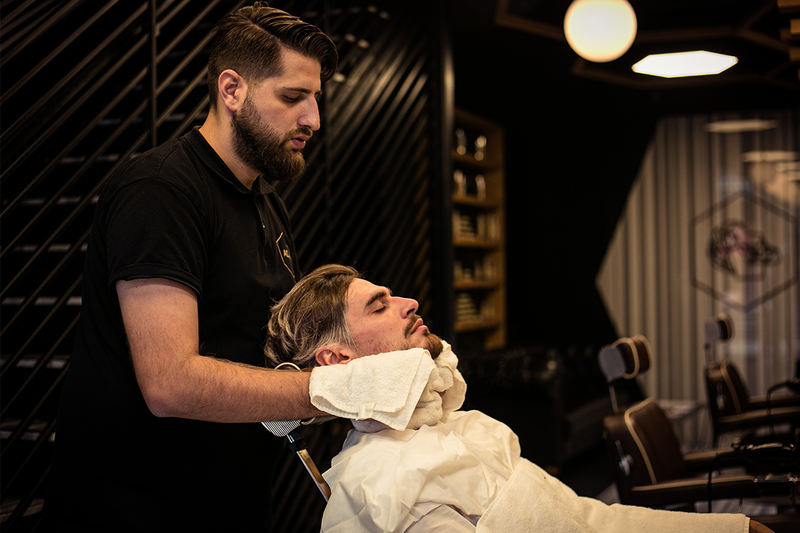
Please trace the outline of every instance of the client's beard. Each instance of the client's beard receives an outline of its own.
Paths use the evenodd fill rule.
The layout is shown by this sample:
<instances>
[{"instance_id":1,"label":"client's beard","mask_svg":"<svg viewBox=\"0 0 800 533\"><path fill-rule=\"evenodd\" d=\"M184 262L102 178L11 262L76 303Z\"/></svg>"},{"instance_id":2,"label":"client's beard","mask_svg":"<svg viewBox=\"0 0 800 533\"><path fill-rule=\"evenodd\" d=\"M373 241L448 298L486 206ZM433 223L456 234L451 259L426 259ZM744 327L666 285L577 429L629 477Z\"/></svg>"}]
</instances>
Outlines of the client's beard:
<instances>
[{"instance_id":1,"label":"client's beard","mask_svg":"<svg viewBox=\"0 0 800 533\"><path fill-rule=\"evenodd\" d=\"M411 343L410 337L411 331L419 316L414 316L410 321L404 332L407 340L403 343L390 343L388 342L380 344L376 347L372 346L370 350L366 350L357 343L353 347L356 353L361 357L368 355L374 355L378 353L385 353L400 350L406 350L414 348ZM428 350L432 358L435 359L441 354L443 347L441 338L434 334L427 331L425 334L425 343L421 348Z\"/></svg>"},{"instance_id":2,"label":"client's beard","mask_svg":"<svg viewBox=\"0 0 800 533\"><path fill-rule=\"evenodd\" d=\"M281 139L275 129L261 119L248 96L242 108L233 115L232 125L233 135L232 141L236 155L246 164L271 180L291 181L300 176L305 170L305 162L301 151L288 149L284 146L300 132L310 137L312 133L310 130L294 130Z\"/></svg>"},{"instance_id":3,"label":"client's beard","mask_svg":"<svg viewBox=\"0 0 800 533\"><path fill-rule=\"evenodd\" d=\"M432 358L435 359L441 354L443 347L441 338L436 335L432 333L428 332L426 336L428 343L428 350Z\"/></svg>"},{"instance_id":4,"label":"client's beard","mask_svg":"<svg viewBox=\"0 0 800 533\"><path fill-rule=\"evenodd\" d=\"M436 359L441 354L443 347L441 338L429 331L425 332L426 342L426 346L422 348L429 350L432 359ZM410 336L413 326L420 317L415 315L410 321L405 333L406 337Z\"/></svg>"}]
</instances>

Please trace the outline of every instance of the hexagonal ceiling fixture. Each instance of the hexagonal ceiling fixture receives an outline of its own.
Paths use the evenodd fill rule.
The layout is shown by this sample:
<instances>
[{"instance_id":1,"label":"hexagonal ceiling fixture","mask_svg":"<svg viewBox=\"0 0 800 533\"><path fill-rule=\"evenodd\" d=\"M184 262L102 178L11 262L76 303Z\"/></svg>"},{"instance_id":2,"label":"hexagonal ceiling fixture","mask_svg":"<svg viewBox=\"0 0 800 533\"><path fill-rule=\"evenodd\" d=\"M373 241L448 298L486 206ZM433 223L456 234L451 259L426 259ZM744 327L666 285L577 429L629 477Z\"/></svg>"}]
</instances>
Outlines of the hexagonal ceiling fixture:
<instances>
[{"instance_id":1,"label":"hexagonal ceiling fixture","mask_svg":"<svg viewBox=\"0 0 800 533\"><path fill-rule=\"evenodd\" d=\"M649 55L632 66L632 70L637 73L669 78L710 75L718 74L735 65L738 61L737 57L706 51L691 51L685 52Z\"/></svg>"}]
</instances>

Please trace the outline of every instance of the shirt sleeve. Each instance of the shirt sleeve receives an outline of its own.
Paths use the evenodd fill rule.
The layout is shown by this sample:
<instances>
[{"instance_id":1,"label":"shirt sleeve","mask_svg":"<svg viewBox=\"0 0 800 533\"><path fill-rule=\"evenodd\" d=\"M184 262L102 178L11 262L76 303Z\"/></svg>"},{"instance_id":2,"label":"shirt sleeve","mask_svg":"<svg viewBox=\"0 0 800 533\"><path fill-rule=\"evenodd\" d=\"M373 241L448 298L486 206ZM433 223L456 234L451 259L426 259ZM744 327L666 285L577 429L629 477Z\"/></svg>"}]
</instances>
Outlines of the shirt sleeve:
<instances>
[{"instance_id":1,"label":"shirt sleeve","mask_svg":"<svg viewBox=\"0 0 800 533\"><path fill-rule=\"evenodd\" d=\"M117 281L145 278L164 278L179 282L192 288L198 295L202 295L202 280L205 274L206 248L204 218L197 206L185 193L169 182L156 178L138 180L118 190L106 209L106 240L108 255L109 286L113 286Z\"/></svg>"}]
</instances>

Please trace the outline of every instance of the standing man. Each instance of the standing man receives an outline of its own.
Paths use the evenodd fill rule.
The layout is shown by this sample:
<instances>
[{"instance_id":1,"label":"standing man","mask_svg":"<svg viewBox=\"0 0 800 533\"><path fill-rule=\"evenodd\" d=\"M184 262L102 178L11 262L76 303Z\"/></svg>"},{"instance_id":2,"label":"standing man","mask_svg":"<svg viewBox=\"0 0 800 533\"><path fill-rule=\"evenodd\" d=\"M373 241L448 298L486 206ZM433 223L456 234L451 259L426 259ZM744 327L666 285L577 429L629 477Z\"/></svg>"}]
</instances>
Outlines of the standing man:
<instances>
[{"instance_id":1,"label":"standing man","mask_svg":"<svg viewBox=\"0 0 800 533\"><path fill-rule=\"evenodd\" d=\"M282 443L256 422L304 418L322 414L309 403L308 374L264 370L263 341L270 305L282 298L299 276L287 211L269 181L294 179L304 171L303 147L320 125L317 101L323 83L333 75L338 61L335 45L320 29L284 12L258 3L225 16L214 29L208 68L210 111L203 126L125 163L105 187L98 203L85 266L81 321L58 416L58 429L44 523L54 531L269 531L272 474Z\"/></svg>"}]
</instances>

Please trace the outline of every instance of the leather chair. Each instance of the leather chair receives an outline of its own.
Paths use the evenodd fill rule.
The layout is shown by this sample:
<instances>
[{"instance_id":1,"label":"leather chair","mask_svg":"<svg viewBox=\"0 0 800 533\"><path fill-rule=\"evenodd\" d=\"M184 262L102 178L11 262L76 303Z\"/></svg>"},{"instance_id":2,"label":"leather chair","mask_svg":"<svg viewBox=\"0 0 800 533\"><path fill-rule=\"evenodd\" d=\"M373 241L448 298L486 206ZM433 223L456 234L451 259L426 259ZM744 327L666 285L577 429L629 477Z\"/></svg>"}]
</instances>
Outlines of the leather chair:
<instances>
[{"instance_id":1,"label":"leather chair","mask_svg":"<svg viewBox=\"0 0 800 533\"><path fill-rule=\"evenodd\" d=\"M704 323L704 336L705 342L704 346L707 364L714 360L713 349L718 342L727 343L733 336L733 322L727 314L721 313Z\"/></svg>"},{"instance_id":2,"label":"leather chair","mask_svg":"<svg viewBox=\"0 0 800 533\"><path fill-rule=\"evenodd\" d=\"M730 466L739 466L754 460L753 456L761 450L715 449L686 454L682 453L680 442L666 414L651 397L633 405L620 409L604 418L603 427L608 458L613 470L620 503L655 508L693 508L693 503L712 499L755 498L774 492L781 495L788 494L792 487L788 485L764 485L753 474L709 476L711 471ZM649 345L643 336L620 339L612 345L602 349L598 356L601 369L608 379L612 403L616 404L614 389L615 382L634 378L651 367L652 354ZM789 455L788 460L794 460L796 456L782 448L775 453Z\"/></svg>"},{"instance_id":3,"label":"leather chair","mask_svg":"<svg viewBox=\"0 0 800 533\"><path fill-rule=\"evenodd\" d=\"M714 444L718 445L720 437L724 433L739 432L741 441L752 443L763 441L773 441L777 438L772 434L763 439L754 438L754 431L761 427L772 427L776 424L794 423L793 431L797 429L797 422L800 415L800 382L796 379L775 386L770 391L786 385L794 385L795 394L788 396L777 396L751 397L744 381L735 365L727 359L717 363L711 349L719 342L726 343L732 339L734 332L733 322L727 314L721 313L706 321L704 328L706 360L705 378L708 403L714 438ZM783 442L797 444L797 436L790 434L777 437Z\"/></svg>"},{"instance_id":4,"label":"leather chair","mask_svg":"<svg viewBox=\"0 0 800 533\"><path fill-rule=\"evenodd\" d=\"M731 450L711 450L689 454L682 454L679 441L665 413L651 397L638 404L606 417L603 423L607 452L614 469L616 485L621 503L656 508L686 504L712 499L750 497L755 498L761 496L761 488L757 485L755 475L723 475L709 478L707 474L712 470L735 463L734 458L723 455Z\"/></svg>"},{"instance_id":5,"label":"leather chair","mask_svg":"<svg viewBox=\"0 0 800 533\"><path fill-rule=\"evenodd\" d=\"M620 408L617 384L632 380L642 373L648 371L651 365L652 355L648 341L644 336L639 335L631 337L622 337L609 346L602 348L598 355L598 363L607 380L613 409L616 411ZM637 401L643 399L637 396Z\"/></svg>"},{"instance_id":6,"label":"leather chair","mask_svg":"<svg viewBox=\"0 0 800 533\"><path fill-rule=\"evenodd\" d=\"M750 396L748 389L735 364L727 359L720 362L712 362L705 367L706 389L715 445L719 443L719 439L722 434L733 432L745 433L742 442L759 442L752 434L759 428L772 428L776 425L790 423L793 429L788 435L776 436L771 434L765 438L770 441L778 438L781 442L797 444L796 430L800 421L800 394L796 393L788 396L764 396L756 397ZM794 384L794 379L778 385L774 388Z\"/></svg>"}]
</instances>

